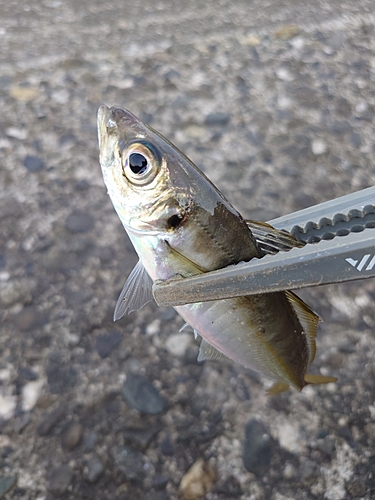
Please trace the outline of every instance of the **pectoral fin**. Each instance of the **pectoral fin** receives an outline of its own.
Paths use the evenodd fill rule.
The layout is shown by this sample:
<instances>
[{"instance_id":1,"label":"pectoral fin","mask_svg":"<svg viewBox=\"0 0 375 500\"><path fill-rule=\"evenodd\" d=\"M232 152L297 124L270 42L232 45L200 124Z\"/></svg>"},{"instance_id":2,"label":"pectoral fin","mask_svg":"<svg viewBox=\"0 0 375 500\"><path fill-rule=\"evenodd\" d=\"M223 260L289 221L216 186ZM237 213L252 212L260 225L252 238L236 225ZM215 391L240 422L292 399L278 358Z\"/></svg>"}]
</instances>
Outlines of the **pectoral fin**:
<instances>
[{"instance_id":1,"label":"pectoral fin","mask_svg":"<svg viewBox=\"0 0 375 500\"><path fill-rule=\"evenodd\" d=\"M277 230L267 223L250 220L247 220L246 223L253 234L262 251L267 254L274 254L280 251L288 251L295 247L303 247L305 243L299 241L287 231L283 230Z\"/></svg>"},{"instance_id":2,"label":"pectoral fin","mask_svg":"<svg viewBox=\"0 0 375 500\"><path fill-rule=\"evenodd\" d=\"M230 359L206 341L202 339L197 360L200 362L206 360L230 360Z\"/></svg>"},{"instance_id":3,"label":"pectoral fin","mask_svg":"<svg viewBox=\"0 0 375 500\"><path fill-rule=\"evenodd\" d=\"M125 315L140 309L147 303L153 299L152 288L153 281L149 276L142 263L139 260L138 262L128 277L117 301L114 313L114 321L118 320Z\"/></svg>"}]
</instances>

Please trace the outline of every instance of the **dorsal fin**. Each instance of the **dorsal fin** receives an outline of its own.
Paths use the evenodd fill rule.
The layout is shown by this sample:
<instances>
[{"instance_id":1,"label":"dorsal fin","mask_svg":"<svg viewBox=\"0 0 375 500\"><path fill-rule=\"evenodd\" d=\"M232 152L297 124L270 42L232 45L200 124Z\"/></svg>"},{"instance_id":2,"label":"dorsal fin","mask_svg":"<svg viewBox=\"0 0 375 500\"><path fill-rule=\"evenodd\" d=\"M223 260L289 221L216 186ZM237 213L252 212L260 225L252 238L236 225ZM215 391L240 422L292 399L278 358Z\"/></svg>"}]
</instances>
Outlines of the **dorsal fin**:
<instances>
[{"instance_id":1,"label":"dorsal fin","mask_svg":"<svg viewBox=\"0 0 375 500\"><path fill-rule=\"evenodd\" d=\"M149 276L142 263L139 260L138 262L128 277L125 283L117 301L114 313L114 321L116 321L125 315L140 309L147 303L153 299L152 290L153 281Z\"/></svg>"},{"instance_id":2,"label":"dorsal fin","mask_svg":"<svg viewBox=\"0 0 375 500\"><path fill-rule=\"evenodd\" d=\"M253 234L262 251L268 254L274 254L280 251L288 251L295 247L302 247L306 244L299 241L287 231L275 229L270 225L264 222L250 220L246 220L247 225Z\"/></svg>"},{"instance_id":3,"label":"dorsal fin","mask_svg":"<svg viewBox=\"0 0 375 500\"><path fill-rule=\"evenodd\" d=\"M289 302L293 308L298 318L305 333L309 352L309 364L311 364L315 357L316 351L316 342L315 342L317 326L321 320L319 316L301 299L292 292L290 291L285 291L286 296Z\"/></svg>"}]
</instances>

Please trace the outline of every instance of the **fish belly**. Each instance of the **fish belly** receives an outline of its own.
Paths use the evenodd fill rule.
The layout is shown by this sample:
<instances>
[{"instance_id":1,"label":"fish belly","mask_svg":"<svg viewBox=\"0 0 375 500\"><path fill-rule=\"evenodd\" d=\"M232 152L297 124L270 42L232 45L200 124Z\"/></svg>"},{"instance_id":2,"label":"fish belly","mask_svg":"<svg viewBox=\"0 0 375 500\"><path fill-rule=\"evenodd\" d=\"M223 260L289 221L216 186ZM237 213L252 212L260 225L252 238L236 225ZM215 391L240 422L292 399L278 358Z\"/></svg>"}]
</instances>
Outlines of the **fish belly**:
<instances>
[{"instance_id":1,"label":"fish belly","mask_svg":"<svg viewBox=\"0 0 375 500\"><path fill-rule=\"evenodd\" d=\"M304 377L309 361L309 356L306 338L298 319L290 307L284 293L277 293L249 296L212 302L200 303L176 307L177 311L191 327L195 329L203 338L221 352L236 362L246 367L260 372L272 378L292 385L300 389L305 385Z\"/></svg>"}]
</instances>

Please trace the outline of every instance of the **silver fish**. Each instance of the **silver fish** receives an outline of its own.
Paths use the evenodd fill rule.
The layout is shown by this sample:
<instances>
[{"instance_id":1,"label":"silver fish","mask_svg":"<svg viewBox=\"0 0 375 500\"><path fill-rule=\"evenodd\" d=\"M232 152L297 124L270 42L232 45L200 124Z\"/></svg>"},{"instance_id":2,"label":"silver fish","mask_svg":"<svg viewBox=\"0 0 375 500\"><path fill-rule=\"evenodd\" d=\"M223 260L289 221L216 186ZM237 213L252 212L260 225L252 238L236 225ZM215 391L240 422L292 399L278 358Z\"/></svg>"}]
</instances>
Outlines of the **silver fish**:
<instances>
[{"instance_id":1,"label":"silver fish","mask_svg":"<svg viewBox=\"0 0 375 500\"><path fill-rule=\"evenodd\" d=\"M124 285L115 309L115 320L132 311L139 309L152 298L151 286L154 280L167 280L177 275L187 277L263 256L265 251L272 251L272 247L289 248L300 245L292 236L262 223L244 220L241 216L201 171L181 152L167 140L128 111L119 107L100 106L98 113L98 129L101 167L105 184L114 207L138 254L139 261ZM315 340L318 317L305 303L292 292L277 292L175 307L179 314L202 338L198 360L228 358L249 368L256 370L277 381L273 393L285 390L291 385L300 390L308 383L325 383L335 381L333 377L305 374L316 353Z\"/></svg>"}]
</instances>

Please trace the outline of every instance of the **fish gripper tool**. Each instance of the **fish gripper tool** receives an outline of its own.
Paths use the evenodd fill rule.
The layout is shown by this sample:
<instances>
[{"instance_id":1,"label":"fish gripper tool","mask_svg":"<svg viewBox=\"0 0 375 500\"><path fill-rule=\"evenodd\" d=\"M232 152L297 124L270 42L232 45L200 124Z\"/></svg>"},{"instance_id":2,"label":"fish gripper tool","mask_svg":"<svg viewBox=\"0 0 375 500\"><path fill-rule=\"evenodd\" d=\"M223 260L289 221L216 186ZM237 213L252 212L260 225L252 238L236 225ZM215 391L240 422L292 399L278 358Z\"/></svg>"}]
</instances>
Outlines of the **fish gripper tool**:
<instances>
[{"instance_id":1,"label":"fish gripper tool","mask_svg":"<svg viewBox=\"0 0 375 500\"><path fill-rule=\"evenodd\" d=\"M177 277L164 282L160 281L155 282L153 288L154 298L159 305L180 305L197 302L216 300L241 296L314 286L322 284L337 283L375 277L375 186L332 200L268 221L271 226L288 231L299 241L306 244L301 248L293 248L288 251L280 251L273 255L267 255L260 259L254 259L214 271L187 278Z\"/></svg>"}]
</instances>

